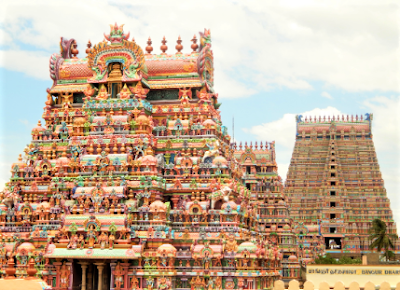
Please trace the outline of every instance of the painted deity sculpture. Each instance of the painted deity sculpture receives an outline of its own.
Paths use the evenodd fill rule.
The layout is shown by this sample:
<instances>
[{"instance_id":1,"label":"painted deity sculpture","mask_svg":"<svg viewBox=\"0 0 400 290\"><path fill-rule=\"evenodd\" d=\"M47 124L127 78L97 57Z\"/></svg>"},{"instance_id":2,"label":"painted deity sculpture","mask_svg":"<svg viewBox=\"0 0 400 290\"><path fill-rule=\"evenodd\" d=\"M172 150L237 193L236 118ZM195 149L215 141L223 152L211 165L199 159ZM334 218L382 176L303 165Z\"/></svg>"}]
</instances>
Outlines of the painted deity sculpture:
<instances>
[{"instance_id":1,"label":"painted deity sculpture","mask_svg":"<svg viewBox=\"0 0 400 290\"><path fill-rule=\"evenodd\" d=\"M103 83L100 87L98 94L95 98L97 100L107 100L108 98L108 93L106 88L104 84Z\"/></svg>"},{"instance_id":2,"label":"painted deity sculpture","mask_svg":"<svg viewBox=\"0 0 400 290\"><path fill-rule=\"evenodd\" d=\"M86 239L89 250L90 249L94 248L95 244L98 240L97 233L96 233L94 228L92 226L87 234L87 235Z\"/></svg>"},{"instance_id":3,"label":"painted deity sculpture","mask_svg":"<svg viewBox=\"0 0 400 290\"><path fill-rule=\"evenodd\" d=\"M237 242L234 235L232 233L225 242L224 249L227 252L236 252L238 248Z\"/></svg>"},{"instance_id":4,"label":"painted deity sculpture","mask_svg":"<svg viewBox=\"0 0 400 290\"><path fill-rule=\"evenodd\" d=\"M126 83L121 90L119 94L120 94L120 99L129 99L131 94L130 90L128 88Z\"/></svg>"},{"instance_id":5,"label":"painted deity sculpture","mask_svg":"<svg viewBox=\"0 0 400 290\"><path fill-rule=\"evenodd\" d=\"M215 140L213 141L208 142L207 141L206 146L210 149L206 151L202 159L203 163L204 162L208 159L214 156L218 155L219 149L220 144L219 141Z\"/></svg>"},{"instance_id":6,"label":"painted deity sculpture","mask_svg":"<svg viewBox=\"0 0 400 290\"><path fill-rule=\"evenodd\" d=\"M117 264L114 271L113 270L115 284L115 288L116 290L120 290L123 285L123 279L125 272L124 272L120 263L117 263Z\"/></svg>"},{"instance_id":7,"label":"painted deity sculpture","mask_svg":"<svg viewBox=\"0 0 400 290\"><path fill-rule=\"evenodd\" d=\"M60 289L66 289L69 287L70 269L68 265L67 266L65 262L64 263L61 267L60 274Z\"/></svg>"}]
</instances>

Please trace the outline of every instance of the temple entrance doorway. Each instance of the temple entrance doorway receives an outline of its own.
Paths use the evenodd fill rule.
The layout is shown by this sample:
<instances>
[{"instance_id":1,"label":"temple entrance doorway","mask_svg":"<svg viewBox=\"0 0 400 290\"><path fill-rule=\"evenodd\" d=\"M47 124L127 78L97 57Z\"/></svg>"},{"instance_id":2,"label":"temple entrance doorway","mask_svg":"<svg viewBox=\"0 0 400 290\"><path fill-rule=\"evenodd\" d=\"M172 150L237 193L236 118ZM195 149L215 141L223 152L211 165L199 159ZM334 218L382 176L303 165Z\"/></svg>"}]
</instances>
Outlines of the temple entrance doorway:
<instances>
[{"instance_id":1,"label":"temple entrance doorway","mask_svg":"<svg viewBox=\"0 0 400 290\"><path fill-rule=\"evenodd\" d=\"M91 281L88 282L92 284L91 285L90 289L94 290L98 290L98 270L96 266L97 265L92 264L90 265L92 269L92 276L91 274L92 278Z\"/></svg>"},{"instance_id":2,"label":"temple entrance doorway","mask_svg":"<svg viewBox=\"0 0 400 290\"><path fill-rule=\"evenodd\" d=\"M103 276L103 290L109 290L111 287L110 283L111 281L111 269L110 264L106 263Z\"/></svg>"},{"instance_id":3,"label":"temple entrance doorway","mask_svg":"<svg viewBox=\"0 0 400 290\"><path fill-rule=\"evenodd\" d=\"M92 261L74 261L73 279L72 288L71 290L109 290L111 281L111 268L109 263L100 262Z\"/></svg>"},{"instance_id":4,"label":"temple entrance doorway","mask_svg":"<svg viewBox=\"0 0 400 290\"><path fill-rule=\"evenodd\" d=\"M74 260L72 265L73 269L73 277L74 277L72 286L72 290L81 290L82 286L82 269L80 264L78 264L76 260Z\"/></svg>"},{"instance_id":5,"label":"temple entrance doorway","mask_svg":"<svg viewBox=\"0 0 400 290\"><path fill-rule=\"evenodd\" d=\"M224 201L221 199L219 200L215 203L214 208L216 210L220 210Z\"/></svg>"}]
</instances>

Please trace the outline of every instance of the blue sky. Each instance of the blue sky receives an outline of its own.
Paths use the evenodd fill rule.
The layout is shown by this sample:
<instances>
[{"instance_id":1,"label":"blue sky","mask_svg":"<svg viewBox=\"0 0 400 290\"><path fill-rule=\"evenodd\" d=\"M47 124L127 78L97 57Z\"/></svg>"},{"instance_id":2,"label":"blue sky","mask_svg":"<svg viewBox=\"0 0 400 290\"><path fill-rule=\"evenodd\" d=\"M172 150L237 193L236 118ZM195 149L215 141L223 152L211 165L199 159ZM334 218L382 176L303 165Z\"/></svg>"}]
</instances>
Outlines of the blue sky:
<instances>
[{"instance_id":1,"label":"blue sky","mask_svg":"<svg viewBox=\"0 0 400 290\"><path fill-rule=\"evenodd\" d=\"M34 4L29 0L2 1L0 16L0 181L1 185L9 178L11 165L30 141L30 131L41 117L46 96L46 89L52 85L48 70L48 62L51 54L59 51L59 37L74 38L78 41L79 57L84 57L87 40L95 43L103 40L103 32L108 32L110 23L125 23L125 28L144 49L148 37L152 37L154 53L160 53L161 38L165 35L169 48L167 53L174 53L177 37L182 36L184 52L189 52L192 36L205 28L211 29L212 42L215 64L215 87L220 99L223 121L232 133L232 117L235 116L235 138L239 141L276 141L277 157L280 175L285 179L294 143L295 129L294 115L298 114L307 115L357 114L374 113L373 132L378 158L397 223L400 222L400 200L398 193L400 189L399 78L398 40L399 30L397 21L398 7L390 1L336 1L153 1L149 4L142 1L49 1L37 0Z\"/></svg>"}]
</instances>

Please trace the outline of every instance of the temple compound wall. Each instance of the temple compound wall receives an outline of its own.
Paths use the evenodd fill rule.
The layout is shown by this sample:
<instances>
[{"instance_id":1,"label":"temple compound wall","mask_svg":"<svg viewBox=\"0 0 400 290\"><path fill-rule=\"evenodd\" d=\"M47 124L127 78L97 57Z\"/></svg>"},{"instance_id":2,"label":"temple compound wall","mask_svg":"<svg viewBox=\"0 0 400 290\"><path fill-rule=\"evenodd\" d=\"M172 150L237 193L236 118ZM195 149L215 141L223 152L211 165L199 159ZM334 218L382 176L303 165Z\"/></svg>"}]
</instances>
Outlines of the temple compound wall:
<instances>
[{"instance_id":1,"label":"temple compound wall","mask_svg":"<svg viewBox=\"0 0 400 290\"><path fill-rule=\"evenodd\" d=\"M338 290L342 290L346 289L351 290L358 290L362 289L367 290L391 290L389 289L400 290L400 282L391 283L386 281L376 284L370 281L365 283L361 282L353 281L345 286L345 284L339 280L333 280L333 283L322 282L320 283L314 283L310 281L305 281L301 287L300 283L296 280L293 280L288 283L288 288L285 288L285 284L282 280L277 280L274 284L274 290L286 290L284 289L293 290L298 290L302 289L307 290L312 290L316 289L323 290L331 290L329 289Z\"/></svg>"},{"instance_id":2,"label":"temple compound wall","mask_svg":"<svg viewBox=\"0 0 400 290\"><path fill-rule=\"evenodd\" d=\"M307 265L307 271L306 273L307 281L311 282L315 285L325 282L331 287L335 287L336 282L341 281L345 287L349 287L353 282L357 282L360 285L364 285L371 282L374 285L380 285L385 282L389 284L393 288L400 283L400 265Z\"/></svg>"}]
</instances>

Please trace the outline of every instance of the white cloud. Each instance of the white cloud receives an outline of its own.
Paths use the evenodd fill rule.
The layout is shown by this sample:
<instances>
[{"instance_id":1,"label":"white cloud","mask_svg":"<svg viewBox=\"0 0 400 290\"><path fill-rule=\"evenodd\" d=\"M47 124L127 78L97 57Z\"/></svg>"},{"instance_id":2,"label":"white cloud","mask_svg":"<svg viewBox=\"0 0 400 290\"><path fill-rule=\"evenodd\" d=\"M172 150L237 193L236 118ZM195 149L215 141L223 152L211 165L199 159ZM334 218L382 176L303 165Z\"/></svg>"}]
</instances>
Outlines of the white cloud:
<instances>
[{"instance_id":1,"label":"white cloud","mask_svg":"<svg viewBox=\"0 0 400 290\"><path fill-rule=\"evenodd\" d=\"M4 67L8 69L20 72L36 78L47 80L51 81L49 71L49 61L50 55L43 52L38 52L18 50L0 50L0 66Z\"/></svg>"},{"instance_id":2,"label":"white cloud","mask_svg":"<svg viewBox=\"0 0 400 290\"><path fill-rule=\"evenodd\" d=\"M330 94L326 92L322 92L321 95L322 97L330 99L334 99L333 98Z\"/></svg>"},{"instance_id":3,"label":"white cloud","mask_svg":"<svg viewBox=\"0 0 400 290\"><path fill-rule=\"evenodd\" d=\"M215 80L215 89L217 93L218 93L220 98L240 98L249 97L257 92L256 90L240 82L235 82L231 80L232 78L227 75L223 72L219 73L221 74L218 74L216 79Z\"/></svg>"},{"instance_id":4,"label":"white cloud","mask_svg":"<svg viewBox=\"0 0 400 290\"><path fill-rule=\"evenodd\" d=\"M291 157L293 148L295 142L296 124L295 119L297 114L288 114L283 114L283 117L274 121L265 123L244 129L245 132L255 135L256 140L268 140L276 142L276 152L278 167L278 174L284 179L286 179L287 172ZM303 116L303 119L316 116L335 116L343 114L338 109L329 106L323 109L318 108L298 114Z\"/></svg>"},{"instance_id":5,"label":"white cloud","mask_svg":"<svg viewBox=\"0 0 400 290\"><path fill-rule=\"evenodd\" d=\"M296 114L285 114L282 118L278 120L266 123L261 124L253 127L249 129L245 129L245 131L254 135L257 140L275 140L277 144L278 144L286 148L292 148L294 143L295 136L296 124L295 120ZM330 106L324 109L316 108L312 110L304 112L300 114L303 118L313 116L335 116L343 114L337 109Z\"/></svg>"},{"instance_id":6,"label":"white cloud","mask_svg":"<svg viewBox=\"0 0 400 290\"><path fill-rule=\"evenodd\" d=\"M59 50L58 45L60 36L77 39L81 58L84 54L88 39L93 43L103 40L103 32L108 32L108 23L126 23L125 27L142 47L146 46L147 37L151 36L155 53L159 53L162 36L166 36L170 53L174 53L177 36L182 35L184 51L190 51L190 38L204 27L211 29L215 59L215 75L220 84L220 96L225 98L247 96L251 93L267 90L275 86L282 86L294 89L312 89L311 82L318 81L350 91L368 91L373 90L394 91L399 89L397 77L399 71L397 9L389 0L378 3L365 1L267 1L243 2L233 3L227 0L194 2L171 1L167 4L163 1L134 4L130 1L106 2L96 0L96 12L93 11L93 3L73 0L66 5L59 2L17 0L4 4L0 13L0 37L4 39L0 65L12 70L23 71L32 76L48 79L47 65L35 65ZM74 21L69 21L67 26L62 19L72 15ZM237 90L230 89L232 83L237 83ZM35 52L31 54L26 45ZM59 17L60 21L53 21Z\"/></svg>"},{"instance_id":7,"label":"white cloud","mask_svg":"<svg viewBox=\"0 0 400 290\"><path fill-rule=\"evenodd\" d=\"M364 106L373 114L372 129L372 134L373 132L375 146L382 151L388 150L398 153L400 150L400 132L399 128L400 122L400 117L399 113L400 109L400 96L391 98L382 96L379 96L374 98L368 99L363 102Z\"/></svg>"},{"instance_id":8,"label":"white cloud","mask_svg":"<svg viewBox=\"0 0 400 290\"><path fill-rule=\"evenodd\" d=\"M364 102L365 107L373 114L372 129L373 137L379 163L387 192L391 201L393 213L399 229L400 221L400 211L398 210L400 203L400 197L398 194L400 191L400 123L400 117L398 113L400 110L400 96L388 98L388 97L379 96L365 101Z\"/></svg>"}]
</instances>

